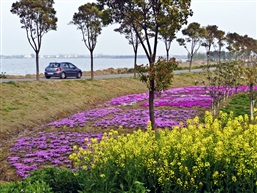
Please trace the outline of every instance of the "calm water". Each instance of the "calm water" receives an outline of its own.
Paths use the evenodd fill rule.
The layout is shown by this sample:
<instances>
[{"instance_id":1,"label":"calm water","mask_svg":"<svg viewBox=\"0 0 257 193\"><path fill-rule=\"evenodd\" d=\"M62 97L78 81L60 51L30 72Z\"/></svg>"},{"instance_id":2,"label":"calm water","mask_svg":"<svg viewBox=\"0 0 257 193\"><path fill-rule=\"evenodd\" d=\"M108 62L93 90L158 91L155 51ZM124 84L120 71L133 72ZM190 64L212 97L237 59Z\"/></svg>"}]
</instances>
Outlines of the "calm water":
<instances>
[{"instance_id":1,"label":"calm water","mask_svg":"<svg viewBox=\"0 0 257 193\"><path fill-rule=\"evenodd\" d=\"M29 59L15 59L11 58L13 59L1 59L0 62L0 73L4 73L8 75L17 75L36 74L36 68L35 59L27 58ZM134 59L132 58L94 58L94 70L101 70L109 68L133 68L134 64ZM44 69L45 69L49 62L62 61L67 61L73 63L83 71L90 71L90 58L41 58L39 64L40 62L40 68L39 66L40 73L44 73ZM138 64L147 64L148 60L145 58L138 58L137 61Z\"/></svg>"}]
</instances>

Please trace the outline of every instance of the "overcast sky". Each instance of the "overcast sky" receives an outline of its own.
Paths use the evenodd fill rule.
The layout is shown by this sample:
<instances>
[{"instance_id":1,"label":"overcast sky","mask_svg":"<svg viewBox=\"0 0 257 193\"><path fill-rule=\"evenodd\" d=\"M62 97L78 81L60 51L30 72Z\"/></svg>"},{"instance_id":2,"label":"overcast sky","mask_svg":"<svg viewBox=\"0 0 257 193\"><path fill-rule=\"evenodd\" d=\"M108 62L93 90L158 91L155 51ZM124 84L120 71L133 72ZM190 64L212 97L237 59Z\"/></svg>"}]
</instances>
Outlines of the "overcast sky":
<instances>
[{"instance_id":1,"label":"overcast sky","mask_svg":"<svg viewBox=\"0 0 257 193\"><path fill-rule=\"evenodd\" d=\"M192 0L192 5L191 7L194 13L193 16L188 19L188 23L197 22L201 24L201 26L213 25L217 25L219 29L228 32L236 32L241 35L247 35L257 40L257 18L256 14L257 10L257 0ZM58 18L57 31L49 31L43 38L42 47L40 53L42 55L49 54L53 55L62 54L89 54L89 52L82 41L82 36L79 30L73 25L67 25L71 20L74 12L77 12L79 6L92 1L86 0L55 0L54 8L56 9ZM0 10L1 20L0 41L1 47L0 54L5 55L17 55L21 54L28 55L34 52L26 38L26 33L24 29L21 29L21 25L18 16L11 13L10 11L12 3L16 0L0 0ZM125 37L114 31L115 26L110 26L102 29L102 34L98 37L98 41L94 53L96 55L100 54L109 55L133 55L133 49L128 43ZM173 41L170 53L172 55L183 55L187 53L184 48L178 46L177 42ZM160 41L158 45L158 55L165 55L165 50L164 43ZM144 54L143 50L140 47L139 54ZM176 37L182 37L179 32Z\"/></svg>"}]
</instances>

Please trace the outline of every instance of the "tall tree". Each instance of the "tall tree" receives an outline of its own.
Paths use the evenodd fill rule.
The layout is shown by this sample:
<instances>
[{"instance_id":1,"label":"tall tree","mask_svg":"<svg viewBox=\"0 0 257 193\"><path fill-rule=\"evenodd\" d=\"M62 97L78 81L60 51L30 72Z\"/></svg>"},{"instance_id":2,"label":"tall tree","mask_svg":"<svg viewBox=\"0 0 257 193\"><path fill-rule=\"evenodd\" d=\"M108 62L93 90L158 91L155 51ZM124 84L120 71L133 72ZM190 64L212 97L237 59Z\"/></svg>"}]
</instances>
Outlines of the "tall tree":
<instances>
[{"instance_id":1,"label":"tall tree","mask_svg":"<svg viewBox=\"0 0 257 193\"><path fill-rule=\"evenodd\" d=\"M179 25L179 20L172 20L170 21L166 24L166 27L162 27L160 30L160 34L161 38L163 41L165 45L166 53L166 59L168 62L169 58L169 51L171 47L172 40L176 38L177 28L175 27ZM178 15L174 15L174 17L179 17ZM173 14L179 14L179 12L175 13Z\"/></svg>"},{"instance_id":2,"label":"tall tree","mask_svg":"<svg viewBox=\"0 0 257 193\"><path fill-rule=\"evenodd\" d=\"M257 75L256 77L257 71L257 61L255 60L247 66L244 66L244 73L243 75L249 87L249 91L250 107L250 116L252 121L254 118L254 111L255 103L257 99L257 96L255 92L254 91L254 86L256 86L257 82Z\"/></svg>"},{"instance_id":3,"label":"tall tree","mask_svg":"<svg viewBox=\"0 0 257 193\"><path fill-rule=\"evenodd\" d=\"M41 48L42 42L42 38L48 31L52 30L56 30L57 26L57 17L55 16L56 12L54 8L53 7L54 1L52 0L21 0L12 4L11 10L11 13L16 14L19 16L22 26L26 31L26 35L29 42L29 43L35 52L36 58L36 79L39 80L39 53Z\"/></svg>"},{"instance_id":4,"label":"tall tree","mask_svg":"<svg viewBox=\"0 0 257 193\"><path fill-rule=\"evenodd\" d=\"M203 40L202 46L204 46L206 50L207 60L207 67L209 67L210 56L211 46L213 45L216 32L217 32L218 28L216 25L209 25L205 27L204 26L204 30L201 37L202 37L202 42Z\"/></svg>"},{"instance_id":5,"label":"tall tree","mask_svg":"<svg viewBox=\"0 0 257 193\"><path fill-rule=\"evenodd\" d=\"M218 53L219 63L221 62L221 50L224 45L225 45L224 40L225 42L225 32L221 30L217 30L215 34L215 37L217 40ZM215 47L216 47L215 43L214 46Z\"/></svg>"},{"instance_id":6,"label":"tall tree","mask_svg":"<svg viewBox=\"0 0 257 193\"><path fill-rule=\"evenodd\" d=\"M189 72L191 72L193 58L195 53L198 51L201 45L201 35L203 32L203 28L201 28L199 23L195 22L188 24L187 28L186 28L182 30L182 34L188 37L182 38L178 38L177 40L180 46L184 46L184 47L187 51L190 58L189 63ZM191 43L191 44L190 48L187 47L187 43Z\"/></svg>"},{"instance_id":7,"label":"tall tree","mask_svg":"<svg viewBox=\"0 0 257 193\"><path fill-rule=\"evenodd\" d=\"M136 70L137 60L137 56L138 48L140 44L139 38L136 33L133 29L133 27L128 24L129 25L122 25L118 28L113 31L115 31L125 35L125 38L128 39L130 45L132 45L134 53L134 78L136 78ZM139 29L138 31L140 31Z\"/></svg>"},{"instance_id":8,"label":"tall tree","mask_svg":"<svg viewBox=\"0 0 257 193\"><path fill-rule=\"evenodd\" d=\"M90 52L91 64L91 79L94 79L94 74L93 65L94 67L93 60L93 52L96 46L98 36L101 34L102 26L102 22L101 15L102 13L98 7L95 3L88 3L79 7L77 13L74 13L72 21L69 23L71 23L77 26L77 29L81 30L83 41L86 46Z\"/></svg>"},{"instance_id":9,"label":"tall tree","mask_svg":"<svg viewBox=\"0 0 257 193\"><path fill-rule=\"evenodd\" d=\"M158 38L160 37L160 31L167 26L169 22L175 23L174 29L179 30L182 25L186 24L188 16L192 14L190 8L191 0L172 0L174 1L166 0L151 0L147 1L141 0L133 1L135 0L130 0L126 1L122 0L98 0L99 4L106 6L106 9L110 10L113 21L122 25L123 24L132 26L137 35L142 46L148 59L149 63L149 81L149 112L151 124L153 129L155 129L154 108L154 95L156 88L155 82L153 74L155 70L153 70L156 58L158 42ZM149 40L153 37L152 41ZM174 20L179 22L173 22Z\"/></svg>"},{"instance_id":10,"label":"tall tree","mask_svg":"<svg viewBox=\"0 0 257 193\"><path fill-rule=\"evenodd\" d=\"M228 49L230 57L230 59L231 61L232 57L235 57L236 61L239 55L240 47L240 35L236 33L227 33L226 36L226 41L228 45L226 48Z\"/></svg>"},{"instance_id":11,"label":"tall tree","mask_svg":"<svg viewBox=\"0 0 257 193\"><path fill-rule=\"evenodd\" d=\"M256 50L257 49L256 40L252 38L247 35L245 35L240 38L242 38L241 41L242 47L241 45L242 59L247 60L249 63L251 60L251 56L255 54L254 53Z\"/></svg>"}]
</instances>

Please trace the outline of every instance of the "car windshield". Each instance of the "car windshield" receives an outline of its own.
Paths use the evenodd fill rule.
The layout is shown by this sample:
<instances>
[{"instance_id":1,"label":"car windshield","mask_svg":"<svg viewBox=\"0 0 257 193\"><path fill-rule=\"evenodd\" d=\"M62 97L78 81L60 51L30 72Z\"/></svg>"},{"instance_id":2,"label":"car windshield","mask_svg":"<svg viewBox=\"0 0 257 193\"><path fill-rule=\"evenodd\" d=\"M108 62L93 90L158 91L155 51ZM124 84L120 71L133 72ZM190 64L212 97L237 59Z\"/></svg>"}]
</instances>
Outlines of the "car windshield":
<instances>
[{"instance_id":1,"label":"car windshield","mask_svg":"<svg viewBox=\"0 0 257 193\"><path fill-rule=\"evenodd\" d=\"M60 67L60 64L58 63L50 63L49 66L51 68L56 68Z\"/></svg>"}]
</instances>

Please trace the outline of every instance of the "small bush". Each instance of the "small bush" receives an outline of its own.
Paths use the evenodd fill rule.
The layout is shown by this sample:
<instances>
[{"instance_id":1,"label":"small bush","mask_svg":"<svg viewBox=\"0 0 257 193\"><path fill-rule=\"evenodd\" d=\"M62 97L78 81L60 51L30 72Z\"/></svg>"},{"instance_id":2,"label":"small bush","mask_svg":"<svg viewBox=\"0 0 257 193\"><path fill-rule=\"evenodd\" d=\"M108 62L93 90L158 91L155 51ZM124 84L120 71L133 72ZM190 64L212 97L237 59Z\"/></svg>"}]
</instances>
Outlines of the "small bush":
<instances>
[{"instance_id":1,"label":"small bush","mask_svg":"<svg viewBox=\"0 0 257 193\"><path fill-rule=\"evenodd\" d=\"M37 181L33 182L29 181L21 181L23 182L19 182L13 183L15 182L10 183L6 183L6 184L0 186L0 192L3 193L53 193L53 192L49 185L42 181Z\"/></svg>"},{"instance_id":2,"label":"small bush","mask_svg":"<svg viewBox=\"0 0 257 193\"><path fill-rule=\"evenodd\" d=\"M33 183L39 180L45 182L52 188L53 192L58 193L75 193L79 191L80 189L78 182L73 172L69 169L62 168L62 169L54 167L49 167L42 170L33 171L28 178L24 179L24 181L29 181Z\"/></svg>"}]
</instances>

